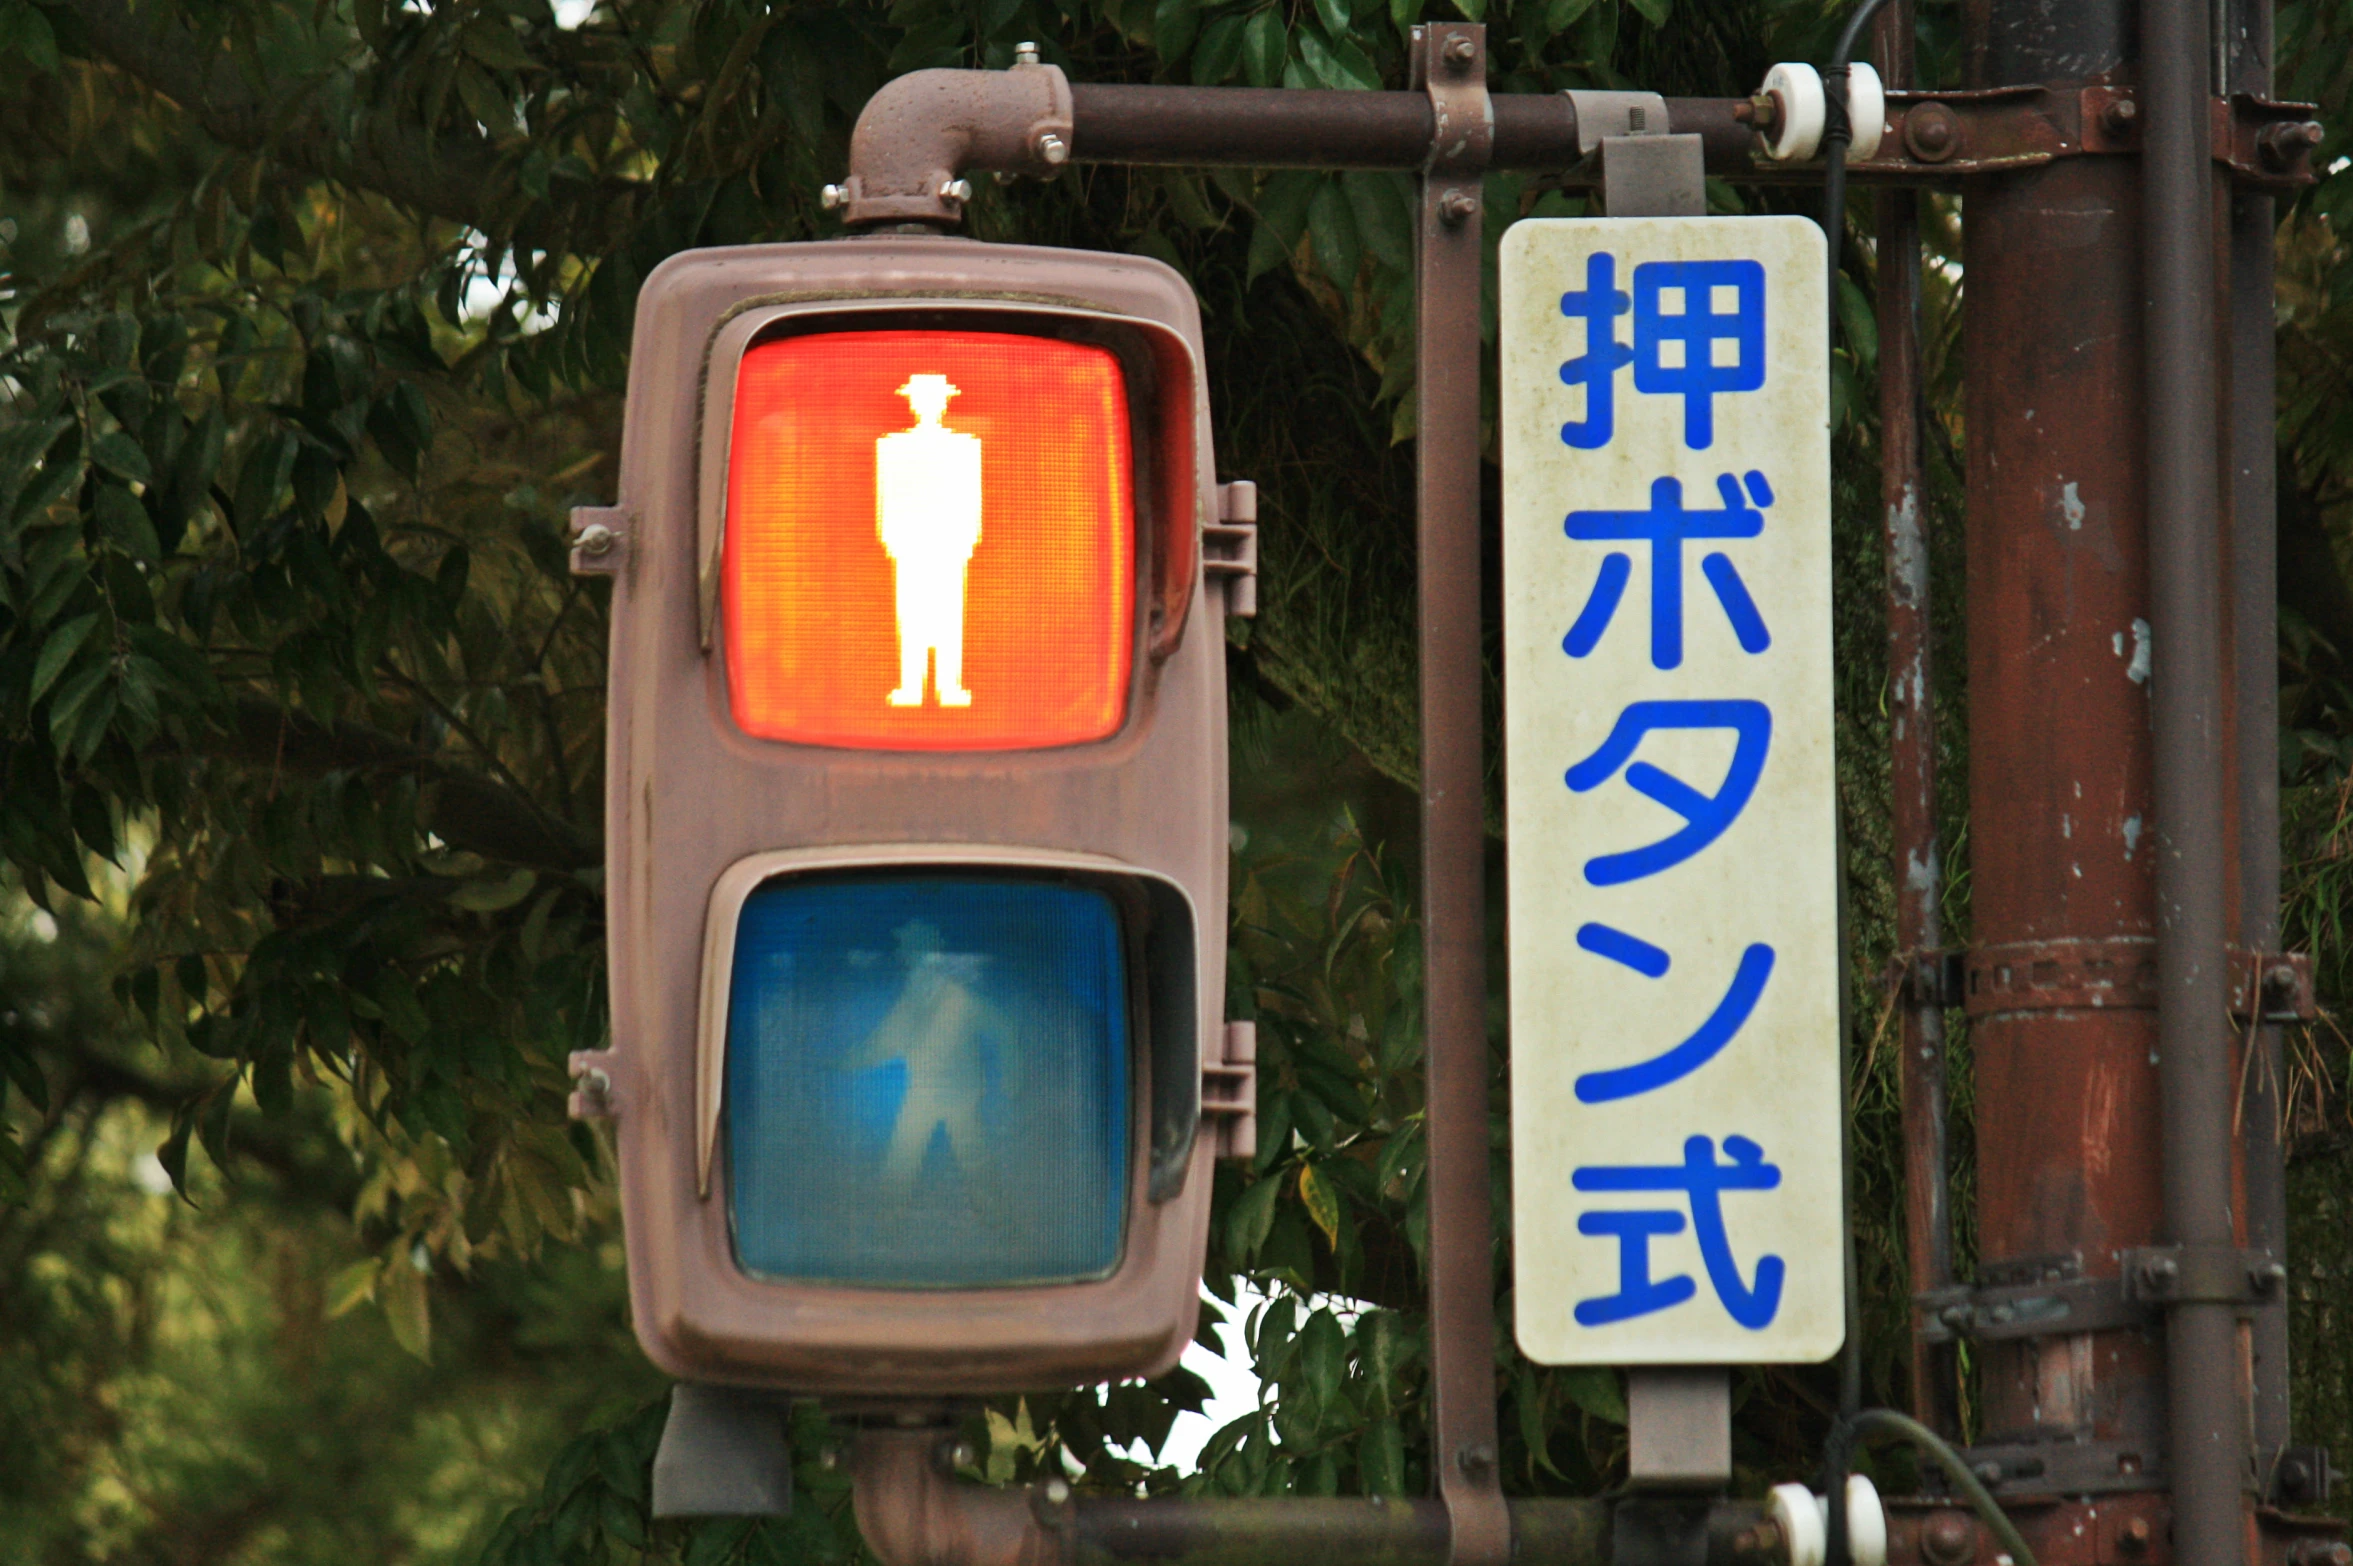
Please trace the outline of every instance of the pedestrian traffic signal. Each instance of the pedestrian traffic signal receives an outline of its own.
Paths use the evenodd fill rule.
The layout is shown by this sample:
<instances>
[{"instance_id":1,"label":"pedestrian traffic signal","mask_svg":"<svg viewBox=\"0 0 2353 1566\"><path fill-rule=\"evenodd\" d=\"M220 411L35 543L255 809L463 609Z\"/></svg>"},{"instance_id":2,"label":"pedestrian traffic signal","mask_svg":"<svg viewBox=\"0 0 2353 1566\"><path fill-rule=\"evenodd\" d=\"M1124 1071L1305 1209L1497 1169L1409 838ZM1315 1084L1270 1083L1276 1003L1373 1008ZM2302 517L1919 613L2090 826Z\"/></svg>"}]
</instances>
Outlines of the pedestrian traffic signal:
<instances>
[{"instance_id":1,"label":"pedestrian traffic signal","mask_svg":"<svg viewBox=\"0 0 2353 1566\"><path fill-rule=\"evenodd\" d=\"M1172 271L1135 258L894 236L681 255L650 276L639 297L617 507L582 516L575 568L612 576L607 889L613 1047L575 1057L582 1109L615 1117L635 1329L652 1359L683 1379L824 1393L928 1395L1067 1385L1166 1369L1193 1335L1213 1155L1248 1145L1248 1030L1223 1026L1226 808L1222 594L1244 609L1252 539L1219 508L1195 301Z\"/></svg>"}]
</instances>

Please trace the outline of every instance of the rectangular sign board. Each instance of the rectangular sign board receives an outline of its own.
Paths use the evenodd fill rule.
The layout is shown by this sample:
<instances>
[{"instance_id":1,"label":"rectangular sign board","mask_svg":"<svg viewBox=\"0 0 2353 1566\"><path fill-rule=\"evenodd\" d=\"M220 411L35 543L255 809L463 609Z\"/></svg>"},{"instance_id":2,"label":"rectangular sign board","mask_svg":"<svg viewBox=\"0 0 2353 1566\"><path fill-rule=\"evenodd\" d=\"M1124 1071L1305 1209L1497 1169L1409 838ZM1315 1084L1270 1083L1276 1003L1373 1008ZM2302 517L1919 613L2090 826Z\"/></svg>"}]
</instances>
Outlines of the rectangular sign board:
<instances>
[{"instance_id":1,"label":"rectangular sign board","mask_svg":"<svg viewBox=\"0 0 2353 1566\"><path fill-rule=\"evenodd\" d=\"M1843 1339L1826 274L1822 231L1799 217L1529 220L1504 236L1500 268L1507 796L1517 1338L1531 1360L1556 1364L1817 1362Z\"/></svg>"}]
</instances>

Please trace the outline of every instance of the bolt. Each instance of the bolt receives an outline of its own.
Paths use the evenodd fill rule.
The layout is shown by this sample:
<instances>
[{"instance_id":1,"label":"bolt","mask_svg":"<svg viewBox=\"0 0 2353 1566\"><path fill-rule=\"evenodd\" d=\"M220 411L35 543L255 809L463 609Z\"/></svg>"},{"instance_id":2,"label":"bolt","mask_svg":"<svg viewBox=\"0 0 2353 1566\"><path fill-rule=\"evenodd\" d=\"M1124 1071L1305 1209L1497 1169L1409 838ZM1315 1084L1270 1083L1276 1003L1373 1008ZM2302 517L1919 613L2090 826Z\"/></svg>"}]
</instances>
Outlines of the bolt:
<instances>
[{"instance_id":1,"label":"bolt","mask_svg":"<svg viewBox=\"0 0 2353 1566\"><path fill-rule=\"evenodd\" d=\"M1057 1477L1048 1480L1044 1488L1045 1497L1050 1504L1060 1506L1069 1502L1071 1491L1069 1484L1061 1478Z\"/></svg>"},{"instance_id":2,"label":"bolt","mask_svg":"<svg viewBox=\"0 0 2353 1566\"><path fill-rule=\"evenodd\" d=\"M1449 226L1461 226L1479 211L1478 198L1470 192L1458 189L1449 191L1440 199L1439 214L1443 222Z\"/></svg>"},{"instance_id":3,"label":"bolt","mask_svg":"<svg viewBox=\"0 0 2353 1566\"><path fill-rule=\"evenodd\" d=\"M2265 127L2257 136L2258 150L2267 166L2277 169L2286 169L2294 166L2317 146L2324 134L2322 126L2316 121L2280 122Z\"/></svg>"},{"instance_id":4,"label":"bolt","mask_svg":"<svg viewBox=\"0 0 2353 1566\"><path fill-rule=\"evenodd\" d=\"M1463 1446L1456 1453L1457 1466L1466 1474L1477 1475L1493 1468L1497 1455L1492 1447L1482 1443L1471 1443Z\"/></svg>"},{"instance_id":5,"label":"bolt","mask_svg":"<svg viewBox=\"0 0 2353 1566\"><path fill-rule=\"evenodd\" d=\"M1922 162L1937 163L1950 158L1958 148L1961 140L1961 124L1949 106L1934 102L1917 105L1904 118L1904 143L1911 155Z\"/></svg>"},{"instance_id":6,"label":"bolt","mask_svg":"<svg viewBox=\"0 0 2353 1566\"><path fill-rule=\"evenodd\" d=\"M2282 963L2271 966L2265 973L2263 982L2266 989L2276 995L2291 995L2297 986L2297 970L2289 964Z\"/></svg>"},{"instance_id":7,"label":"bolt","mask_svg":"<svg viewBox=\"0 0 2353 1566\"><path fill-rule=\"evenodd\" d=\"M2154 1537L2154 1531L2147 1517L2135 1516L2125 1520L2118 1532L2118 1547L2124 1553L2135 1556L2145 1555L2150 1550Z\"/></svg>"},{"instance_id":8,"label":"bolt","mask_svg":"<svg viewBox=\"0 0 2353 1566\"><path fill-rule=\"evenodd\" d=\"M839 1447L830 1445L820 1450L817 1460L820 1469L829 1473L837 1471L843 1466L843 1453Z\"/></svg>"},{"instance_id":9,"label":"bolt","mask_svg":"<svg viewBox=\"0 0 2353 1566\"><path fill-rule=\"evenodd\" d=\"M2005 1324L2014 1319L2015 1311L2013 1307L2007 1304L1997 1304L1989 1311L1989 1317L1992 1322L1997 1325Z\"/></svg>"},{"instance_id":10,"label":"bolt","mask_svg":"<svg viewBox=\"0 0 2353 1566\"><path fill-rule=\"evenodd\" d=\"M2157 1256L2144 1259L2137 1269L2138 1280L2144 1292L2155 1293L2163 1292L2178 1274L2178 1265L2171 1257Z\"/></svg>"},{"instance_id":11,"label":"bolt","mask_svg":"<svg viewBox=\"0 0 2353 1566\"><path fill-rule=\"evenodd\" d=\"M977 1461L977 1454L972 1443L965 1439L951 1437L940 1444L937 1454L942 1466L949 1471L974 1466Z\"/></svg>"},{"instance_id":12,"label":"bolt","mask_svg":"<svg viewBox=\"0 0 2353 1566\"><path fill-rule=\"evenodd\" d=\"M955 178L943 182L939 188L938 194L942 199L957 202L968 202L972 197L973 187L968 179Z\"/></svg>"},{"instance_id":13,"label":"bolt","mask_svg":"<svg viewBox=\"0 0 2353 1566\"><path fill-rule=\"evenodd\" d=\"M1016 44L1014 59L1016 65L1035 66L1042 62L1038 44L1033 41L1021 41Z\"/></svg>"},{"instance_id":14,"label":"bolt","mask_svg":"<svg viewBox=\"0 0 2353 1566\"><path fill-rule=\"evenodd\" d=\"M2004 1476L2004 1470L1999 1462L1989 1460L1973 1465L1972 1472L1981 1482L1990 1486L1999 1484Z\"/></svg>"},{"instance_id":15,"label":"bolt","mask_svg":"<svg viewBox=\"0 0 2353 1566\"><path fill-rule=\"evenodd\" d=\"M1466 69L1473 63L1477 55L1477 46L1471 38L1462 34L1455 34L1447 39L1442 48L1442 58L1447 65L1459 71Z\"/></svg>"},{"instance_id":16,"label":"bolt","mask_svg":"<svg viewBox=\"0 0 2353 1566\"><path fill-rule=\"evenodd\" d=\"M820 189L820 208L829 211L836 210L844 206L848 200L848 193L845 186L838 184L827 184Z\"/></svg>"},{"instance_id":17,"label":"bolt","mask_svg":"<svg viewBox=\"0 0 2353 1566\"><path fill-rule=\"evenodd\" d=\"M1734 1558L1769 1558L1778 1554L1782 1547L1782 1537L1778 1524L1768 1520L1759 1522L1735 1535L1731 1545Z\"/></svg>"},{"instance_id":18,"label":"bolt","mask_svg":"<svg viewBox=\"0 0 2353 1566\"><path fill-rule=\"evenodd\" d=\"M1066 162L1069 156L1069 147L1066 141L1056 133L1046 131L1038 137L1035 144L1036 155L1045 163L1058 166Z\"/></svg>"},{"instance_id":19,"label":"bolt","mask_svg":"<svg viewBox=\"0 0 2353 1566\"><path fill-rule=\"evenodd\" d=\"M1973 1313L1969 1305L1956 1303L1943 1308L1939 1316L1940 1321L1947 1327L1956 1331L1963 1331L1972 1323Z\"/></svg>"},{"instance_id":20,"label":"bolt","mask_svg":"<svg viewBox=\"0 0 2353 1566\"><path fill-rule=\"evenodd\" d=\"M1769 133L1778 121L1780 109L1779 99L1772 94L1758 93L1744 103L1736 104L1733 110L1735 121L1752 125L1759 133Z\"/></svg>"},{"instance_id":21,"label":"bolt","mask_svg":"<svg viewBox=\"0 0 2353 1566\"><path fill-rule=\"evenodd\" d=\"M1963 1566L1974 1558L1976 1547L1976 1528L1968 1517L1947 1511L1932 1517L1924 1526L1919 1537L1921 1556L1928 1566Z\"/></svg>"},{"instance_id":22,"label":"bolt","mask_svg":"<svg viewBox=\"0 0 2353 1566\"><path fill-rule=\"evenodd\" d=\"M2108 103L2102 112L2102 122L2107 131L2115 135L2121 135L2133 128L2137 121L2138 111L2136 100L2128 98L2118 98Z\"/></svg>"},{"instance_id":23,"label":"bolt","mask_svg":"<svg viewBox=\"0 0 2353 1566\"><path fill-rule=\"evenodd\" d=\"M2248 1267L2248 1280L2253 1291L2258 1294L2269 1294L2284 1284L2288 1272L2283 1263L2265 1262Z\"/></svg>"},{"instance_id":24,"label":"bolt","mask_svg":"<svg viewBox=\"0 0 2353 1566\"><path fill-rule=\"evenodd\" d=\"M2291 1566L2353 1566L2353 1547L2341 1541L2319 1538L2309 1538L2299 1541L2289 1550L2288 1559Z\"/></svg>"},{"instance_id":25,"label":"bolt","mask_svg":"<svg viewBox=\"0 0 2353 1566\"><path fill-rule=\"evenodd\" d=\"M619 540L612 527L601 523L592 523L585 526L574 535L572 542L583 554L592 557L602 557L611 553ZM591 1072L590 1076L601 1077L602 1073Z\"/></svg>"}]
</instances>

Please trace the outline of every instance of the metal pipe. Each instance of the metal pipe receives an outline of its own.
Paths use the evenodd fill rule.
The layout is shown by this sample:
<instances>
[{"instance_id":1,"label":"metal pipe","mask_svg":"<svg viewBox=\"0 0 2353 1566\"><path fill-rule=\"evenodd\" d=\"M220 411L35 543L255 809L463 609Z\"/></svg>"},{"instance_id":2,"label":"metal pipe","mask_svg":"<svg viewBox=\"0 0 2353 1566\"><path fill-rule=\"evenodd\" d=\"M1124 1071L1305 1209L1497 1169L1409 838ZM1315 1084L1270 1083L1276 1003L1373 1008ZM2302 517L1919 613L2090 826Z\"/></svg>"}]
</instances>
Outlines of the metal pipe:
<instances>
[{"instance_id":1,"label":"metal pipe","mask_svg":"<svg viewBox=\"0 0 2353 1566\"><path fill-rule=\"evenodd\" d=\"M2232 196L2229 252L2231 504L2231 573L2240 903L2238 942L2261 954L2278 949L2281 866L2279 810L2274 271L2274 203L2268 194L2243 190ZM2248 1245L2287 1261L2287 1196L2282 1141L2283 1038L2277 1025L2258 1025L2246 1042L2255 1058L2243 1068L2242 1151ZM2252 1325L2253 1434L2259 1465L2267 1475L2291 1437L2288 1304L2285 1289L2255 1308ZM2232 93L2271 96L2273 28L2271 0L2234 0L2229 9L2229 83Z\"/></svg>"},{"instance_id":2,"label":"metal pipe","mask_svg":"<svg viewBox=\"0 0 2353 1566\"><path fill-rule=\"evenodd\" d=\"M1885 533L1893 859L1901 1014L1900 1061L1908 1280L1912 1295L1947 1288L1952 1281L1943 1003L1930 963L1941 946L1942 873L1936 805L1936 735L1933 705L1931 560L1922 500L1919 330L1920 272L1918 196L1908 189L1886 189L1876 196L1878 372L1881 426L1881 487ZM1933 1430L1952 1433L1947 1354L1914 1332L1910 1357L1911 1398L1915 1416ZM1878 18L1877 66L1887 87L1903 90L1912 84L1914 16L1910 0L1896 0Z\"/></svg>"},{"instance_id":3,"label":"metal pipe","mask_svg":"<svg viewBox=\"0 0 2353 1566\"><path fill-rule=\"evenodd\" d=\"M1073 155L1079 161L1146 165L1420 169L1431 143L1432 121L1428 97L1413 91L1350 91L1079 83L1072 86L1078 129ZM1492 168L1565 170L1580 159L1576 110L1566 94L1501 94L1493 97ZM1719 172L1748 169L1753 162L1754 132L1733 116L1745 99L1669 99L1670 129L1702 135L1709 169Z\"/></svg>"},{"instance_id":4,"label":"metal pipe","mask_svg":"<svg viewBox=\"0 0 2353 1566\"><path fill-rule=\"evenodd\" d=\"M1448 1566L1451 1533L1448 1507L1436 1499L1125 1499L1076 1496L1065 1483L1002 1490L956 1480L943 1455L952 1438L943 1428L872 1428L859 1433L851 1457L852 1500L861 1531L883 1566L1295 1566L1304 1561L1342 1561L1351 1566ZM1612 1502L1588 1498L1540 1498L1508 1502L1508 1547L1517 1566L1608 1566L1612 1559ZM1762 1505L1719 1501L1706 1507L1712 1558L1768 1559L1778 1541Z\"/></svg>"},{"instance_id":5,"label":"metal pipe","mask_svg":"<svg viewBox=\"0 0 2353 1566\"><path fill-rule=\"evenodd\" d=\"M1431 1466L1454 1523L1451 1559L1459 1566L1508 1560L1510 1540L1501 1498L1494 1383L1494 1245L1490 1190L1489 1096L1492 1077L1486 1034L1485 806L1481 436L1482 177L1491 145L1483 28L1470 24L1429 24L1415 29L1414 73L1432 111L1420 203L1416 293L1417 527L1420 740L1429 1294L1434 1406Z\"/></svg>"},{"instance_id":6,"label":"metal pipe","mask_svg":"<svg viewBox=\"0 0 2353 1566\"><path fill-rule=\"evenodd\" d=\"M2224 697L2221 625L2215 243L2209 116L2211 31L2204 0L2143 0L2141 12L2143 236L2147 363L2162 369L2149 380L2147 429L2155 774L2158 1020L2166 1235L2175 1246L2226 1247L2234 1244L2231 1056L2225 962ZM2244 1558L2241 1474L2247 1454L2235 1319L2228 1301L2177 1302L2167 1316L2167 1401L2176 1558L2206 1566Z\"/></svg>"}]
</instances>

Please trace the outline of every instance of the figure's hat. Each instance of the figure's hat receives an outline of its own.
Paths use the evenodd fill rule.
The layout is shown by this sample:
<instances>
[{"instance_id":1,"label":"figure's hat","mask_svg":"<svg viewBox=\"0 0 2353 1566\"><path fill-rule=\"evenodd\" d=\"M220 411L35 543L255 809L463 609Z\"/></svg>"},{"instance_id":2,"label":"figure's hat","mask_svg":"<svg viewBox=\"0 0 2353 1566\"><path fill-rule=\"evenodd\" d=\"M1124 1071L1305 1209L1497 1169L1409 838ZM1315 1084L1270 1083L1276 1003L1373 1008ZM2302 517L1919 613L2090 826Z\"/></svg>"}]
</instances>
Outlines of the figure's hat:
<instances>
[{"instance_id":1,"label":"figure's hat","mask_svg":"<svg viewBox=\"0 0 2353 1566\"><path fill-rule=\"evenodd\" d=\"M952 385L945 376L934 374L915 374L898 390L898 394L906 397L919 418L936 421L944 411L950 398L959 394L960 389Z\"/></svg>"}]
</instances>

